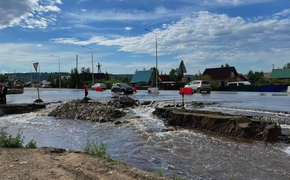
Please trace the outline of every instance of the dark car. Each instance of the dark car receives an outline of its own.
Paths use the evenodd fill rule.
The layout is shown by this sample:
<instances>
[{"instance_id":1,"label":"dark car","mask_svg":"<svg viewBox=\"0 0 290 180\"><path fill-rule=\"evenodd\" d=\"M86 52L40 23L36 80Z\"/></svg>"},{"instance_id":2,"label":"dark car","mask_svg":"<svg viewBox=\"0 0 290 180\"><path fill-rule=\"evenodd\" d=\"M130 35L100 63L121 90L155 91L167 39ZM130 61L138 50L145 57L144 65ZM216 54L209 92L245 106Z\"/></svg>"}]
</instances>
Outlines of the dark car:
<instances>
[{"instance_id":1,"label":"dark car","mask_svg":"<svg viewBox=\"0 0 290 180\"><path fill-rule=\"evenodd\" d=\"M111 92L117 93L132 94L133 94L133 88L127 84L125 83L115 83L112 85Z\"/></svg>"}]
</instances>

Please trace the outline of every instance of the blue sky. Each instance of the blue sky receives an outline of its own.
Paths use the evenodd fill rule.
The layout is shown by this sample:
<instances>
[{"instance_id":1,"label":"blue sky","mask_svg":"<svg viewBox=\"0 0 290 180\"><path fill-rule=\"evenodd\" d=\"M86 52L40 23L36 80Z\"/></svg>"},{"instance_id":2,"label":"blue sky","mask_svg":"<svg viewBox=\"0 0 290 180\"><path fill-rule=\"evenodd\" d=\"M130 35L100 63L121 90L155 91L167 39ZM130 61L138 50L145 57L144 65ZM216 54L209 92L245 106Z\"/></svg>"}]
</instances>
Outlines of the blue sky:
<instances>
[{"instance_id":1,"label":"blue sky","mask_svg":"<svg viewBox=\"0 0 290 180\"><path fill-rule=\"evenodd\" d=\"M183 60L189 74L201 73L207 68L215 68L227 63L236 67L237 71L246 74L248 70L270 72L274 64L276 68L281 68L290 61L290 0L285 0L20 0L0 0L0 72L31 72L33 62L40 62L40 71L51 72L58 72L58 55L60 59L62 72L67 72L76 67L76 55L78 55L78 67L92 68L91 50L81 46L85 46L93 49L94 61L94 71L97 72L96 63L102 63L101 71L116 74L134 74L135 70L149 69L155 66L155 33L157 34L158 50L158 70L168 74L170 70L178 68L180 61ZM153 30L153 34L144 29Z\"/></svg>"}]
</instances>

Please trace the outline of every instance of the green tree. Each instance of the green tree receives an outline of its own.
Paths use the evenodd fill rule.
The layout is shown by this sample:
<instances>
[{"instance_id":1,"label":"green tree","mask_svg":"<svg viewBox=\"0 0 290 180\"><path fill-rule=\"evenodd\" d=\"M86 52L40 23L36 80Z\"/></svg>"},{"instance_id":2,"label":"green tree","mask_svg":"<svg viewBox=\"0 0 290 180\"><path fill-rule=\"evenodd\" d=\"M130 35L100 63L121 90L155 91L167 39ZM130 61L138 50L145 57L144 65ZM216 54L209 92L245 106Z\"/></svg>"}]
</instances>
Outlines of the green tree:
<instances>
[{"instance_id":1,"label":"green tree","mask_svg":"<svg viewBox=\"0 0 290 180\"><path fill-rule=\"evenodd\" d=\"M77 88L75 87L79 88L82 88L80 81L80 76L78 71L75 67L74 69L71 69L70 78L69 87L72 88Z\"/></svg>"},{"instance_id":2,"label":"green tree","mask_svg":"<svg viewBox=\"0 0 290 180\"><path fill-rule=\"evenodd\" d=\"M128 77L123 77L119 79L121 80L119 81L127 83L130 81Z\"/></svg>"},{"instance_id":3,"label":"green tree","mask_svg":"<svg viewBox=\"0 0 290 180\"><path fill-rule=\"evenodd\" d=\"M230 66L227 62L225 65L221 65L221 68L226 67L230 67Z\"/></svg>"},{"instance_id":4,"label":"green tree","mask_svg":"<svg viewBox=\"0 0 290 180\"><path fill-rule=\"evenodd\" d=\"M169 73L170 78L174 81L181 81L182 80L182 76L181 75L177 73L177 69L175 70L176 69L171 69L171 71Z\"/></svg>"},{"instance_id":5,"label":"green tree","mask_svg":"<svg viewBox=\"0 0 290 180\"><path fill-rule=\"evenodd\" d=\"M153 70L151 78L152 84L153 86L153 84L156 80L156 68L154 67L149 68ZM159 73L157 70L157 77Z\"/></svg>"},{"instance_id":6,"label":"green tree","mask_svg":"<svg viewBox=\"0 0 290 180\"><path fill-rule=\"evenodd\" d=\"M259 72L254 72L251 70L250 70L247 75L247 77L251 83L254 83L262 77L264 76L264 75L263 71Z\"/></svg>"},{"instance_id":7,"label":"green tree","mask_svg":"<svg viewBox=\"0 0 290 180\"><path fill-rule=\"evenodd\" d=\"M283 68L284 69L290 69L290 62L286 64L285 64Z\"/></svg>"},{"instance_id":8,"label":"green tree","mask_svg":"<svg viewBox=\"0 0 290 180\"><path fill-rule=\"evenodd\" d=\"M8 79L8 77L4 75L0 75L0 82L2 83L7 81Z\"/></svg>"},{"instance_id":9,"label":"green tree","mask_svg":"<svg viewBox=\"0 0 290 180\"><path fill-rule=\"evenodd\" d=\"M56 86L56 84L54 79L50 74L47 80L49 83L50 81L50 87L55 88Z\"/></svg>"},{"instance_id":10,"label":"green tree","mask_svg":"<svg viewBox=\"0 0 290 180\"><path fill-rule=\"evenodd\" d=\"M64 77L61 82L61 86L64 88L70 88L70 80L65 77Z\"/></svg>"},{"instance_id":11,"label":"green tree","mask_svg":"<svg viewBox=\"0 0 290 180\"><path fill-rule=\"evenodd\" d=\"M90 68L85 69L85 67L82 67L81 70L80 77L80 81L83 83L87 81L91 81L92 79L92 75L90 71Z\"/></svg>"}]
</instances>

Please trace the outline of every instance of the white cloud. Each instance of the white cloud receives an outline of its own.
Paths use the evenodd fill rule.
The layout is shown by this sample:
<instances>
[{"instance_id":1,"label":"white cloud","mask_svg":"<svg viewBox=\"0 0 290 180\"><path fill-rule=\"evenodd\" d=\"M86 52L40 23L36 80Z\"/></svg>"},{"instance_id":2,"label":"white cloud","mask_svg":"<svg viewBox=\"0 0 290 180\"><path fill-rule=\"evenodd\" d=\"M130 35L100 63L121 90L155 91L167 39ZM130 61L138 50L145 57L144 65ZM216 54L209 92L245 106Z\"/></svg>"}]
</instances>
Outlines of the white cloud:
<instances>
[{"instance_id":1,"label":"white cloud","mask_svg":"<svg viewBox=\"0 0 290 180\"><path fill-rule=\"evenodd\" d=\"M184 15L188 13L189 9L185 10L186 9L166 9L165 7L159 6L152 11L147 11L135 9L125 10L117 9L95 10L96 11L83 12L80 14L79 12L71 13L68 14L68 17L76 21L76 20L89 22L108 21L148 21L162 19L167 19L177 17L179 18Z\"/></svg>"},{"instance_id":2,"label":"white cloud","mask_svg":"<svg viewBox=\"0 0 290 180\"><path fill-rule=\"evenodd\" d=\"M78 4L80 4L84 2L91 1L89 0L78 0L77 3Z\"/></svg>"},{"instance_id":3,"label":"white cloud","mask_svg":"<svg viewBox=\"0 0 290 180\"><path fill-rule=\"evenodd\" d=\"M125 27L125 30L128 31L132 30L132 27Z\"/></svg>"},{"instance_id":4,"label":"white cloud","mask_svg":"<svg viewBox=\"0 0 290 180\"><path fill-rule=\"evenodd\" d=\"M43 13L52 12L58 12L62 11L54 4L62 4L61 0L53 0L45 1L45 3L42 3L42 1L36 0L8 0L10 1L4 0L0 0L0 29L6 28L8 27L19 26L17 25L27 28L36 28L34 27L42 28L46 28L48 23L52 21L51 20L47 20L43 15Z\"/></svg>"},{"instance_id":5,"label":"white cloud","mask_svg":"<svg viewBox=\"0 0 290 180\"><path fill-rule=\"evenodd\" d=\"M290 9L286 9L281 12L274 14L274 16L288 16L290 13Z\"/></svg>"},{"instance_id":6,"label":"white cloud","mask_svg":"<svg viewBox=\"0 0 290 180\"><path fill-rule=\"evenodd\" d=\"M259 18L259 20L244 19L240 17L230 17L224 14L218 14L210 13L205 10L183 18L175 23L163 25L163 28L154 30L158 37L158 55L176 55L176 59L182 59L186 62L198 66L207 66L209 62L213 65L223 62L227 62L231 64L243 62L244 63L265 60L264 64L273 64L268 57L278 57L277 54L281 54L285 52L289 52L290 30L290 19L286 18L277 19L274 17ZM135 37L126 37L111 39L99 36L94 36L88 40L82 41L75 38L67 38L51 39L56 43L84 45L94 44L104 46L112 46L119 47L119 51L130 52L137 54L148 54L155 55L155 35L152 33L148 33ZM289 59L280 59L281 62L285 62Z\"/></svg>"},{"instance_id":7,"label":"white cloud","mask_svg":"<svg viewBox=\"0 0 290 180\"><path fill-rule=\"evenodd\" d=\"M88 10L86 9L81 9L82 12L86 12Z\"/></svg>"},{"instance_id":8,"label":"white cloud","mask_svg":"<svg viewBox=\"0 0 290 180\"><path fill-rule=\"evenodd\" d=\"M236 6L247 5L254 4L265 3L273 1L279 1L277 0L205 0L203 1L199 1L200 5L207 6ZM197 1L192 1L195 2Z\"/></svg>"}]
</instances>

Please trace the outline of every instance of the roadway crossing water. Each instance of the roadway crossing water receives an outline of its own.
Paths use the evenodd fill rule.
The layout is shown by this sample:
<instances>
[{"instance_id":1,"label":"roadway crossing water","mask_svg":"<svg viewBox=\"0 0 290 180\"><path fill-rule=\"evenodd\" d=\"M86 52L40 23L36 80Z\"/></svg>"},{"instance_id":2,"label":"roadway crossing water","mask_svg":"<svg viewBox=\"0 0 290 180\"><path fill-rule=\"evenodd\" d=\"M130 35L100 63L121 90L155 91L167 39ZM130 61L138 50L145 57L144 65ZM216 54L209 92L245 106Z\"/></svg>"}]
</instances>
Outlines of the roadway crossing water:
<instances>
[{"instance_id":1,"label":"roadway crossing water","mask_svg":"<svg viewBox=\"0 0 290 180\"><path fill-rule=\"evenodd\" d=\"M182 130L174 132L162 132L164 125L162 120L152 116L153 107L139 107L129 110L124 118L129 123L118 126L107 123L95 123L76 120L58 119L47 116L48 112L57 105L51 104L47 109L34 113L6 116L0 118L0 127L9 133L15 135L20 129L25 137L25 143L34 138L40 146L51 146L79 150L88 138L95 139L106 142L108 147L108 152L113 159L126 159L132 166L154 172L161 168L166 176L175 176L188 177L192 179L270 179L288 179L290 175L290 146L283 143L268 143L256 141L246 142L235 141L230 139L213 137L196 131ZM253 115L268 115L278 117L288 118L290 105L289 96L281 95L277 96L272 93L226 92L213 92L209 94L200 94L188 95L184 98L188 104L192 101L215 102L212 106L207 106L203 109L243 114L247 113ZM40 94L42 99L46 102L68 101L68 100L81 98L85 95L82 90L66 90L44 89ZM150 95L145 91L140 91L130 96L135 99L141 101L149 100L171 102L175 101L180 102L181 98L177 91L162 91L157 95ZM7 97L9 103L31 103L37 96L36 91L31 89L20 95L11 95ZM110 91L100 92L89 91L89 97L95 100L107 100L113 96ZM282 125L284 129L290 129L289 125Z\"/></svg>"}]
</instances>

